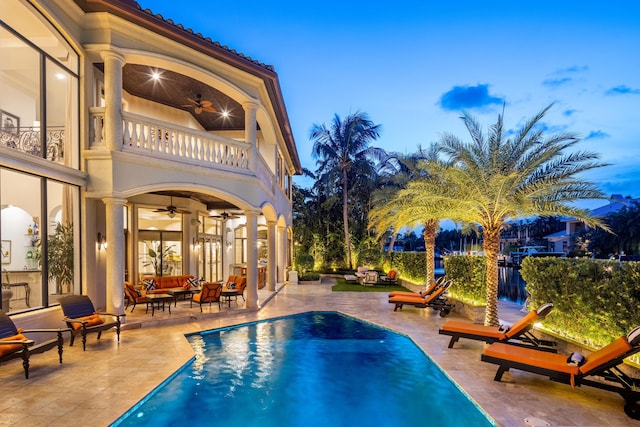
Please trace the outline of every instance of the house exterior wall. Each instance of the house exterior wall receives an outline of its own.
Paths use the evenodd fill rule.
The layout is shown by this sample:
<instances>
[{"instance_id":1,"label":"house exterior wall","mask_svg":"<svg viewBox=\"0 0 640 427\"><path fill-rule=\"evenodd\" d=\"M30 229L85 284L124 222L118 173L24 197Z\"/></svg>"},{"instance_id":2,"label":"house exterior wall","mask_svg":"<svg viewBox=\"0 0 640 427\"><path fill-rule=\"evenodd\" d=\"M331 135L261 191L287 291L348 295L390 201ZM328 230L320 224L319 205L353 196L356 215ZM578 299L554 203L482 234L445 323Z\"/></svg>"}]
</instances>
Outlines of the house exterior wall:
<instances>
[{"instance_id":1,"label":"house exterior wall","mask_svg":"<svg viewBox=\"0 0 640 427\"><path fill-rule=\"evenodd\" d=\"M261 216L284 229L290 228L292 220L290 178L301 170L277 77L272 68L258 63L140 9L132 1L72 0L7 0L0 9L0 17L12 31L20 32L20 19L8 20L9 14L31 14L56 30L77 56L77 101L66 106L76 110L73 126L67 128L67 135L75 135L75 143L68 147L67 159L78 158L76 163L60 164L41 159L32 160L29 155L0 146L0 165L38 176L58 179L77 188L75 204L76 272L72 293L87 293L97 306L122 312L124 303L122 288L126 270L134 277L137 253L137 216L139 206L162 208L169 204L162 192L179 191L222 199L246 213L240 223L256 228ZM244 108L244 130L206 131L191 113L171 105L133 95L123 89L123 68L128 64L139 64L178 73L226 95ZM196 253L191 243L201 232L192 226L209 213L206 203L190 198L177 198L175 204L190 211L182 216L181 239L183 269L194 268ZM285 271L288 247L286 242L268 246L276 250L268 256L272 271ZM248 254L248 276L251 280L247 305L256 305L257 254ZM144 141L131 135L131 129L143 129L162 139ZM104 250L94 239L98 233L107 238L108 246ZM202 140L209 140L215 156L203 149ZM233 263L233 249L229 247L225 269ZM43 308L54 305L55 301L44 301ZM277 172L289 176L286 180L276 177ZM26 103L22 115L26 119L29 107ZM62 204L52 196L50 205ZM256 230L250 229L247 235L256 237ZM10 110L12 106L1 104L0 109ZM10 190L2 190L3 201ZM10 86L10 82L0 81L0 85Z\"/></svg>"}]
</instances>

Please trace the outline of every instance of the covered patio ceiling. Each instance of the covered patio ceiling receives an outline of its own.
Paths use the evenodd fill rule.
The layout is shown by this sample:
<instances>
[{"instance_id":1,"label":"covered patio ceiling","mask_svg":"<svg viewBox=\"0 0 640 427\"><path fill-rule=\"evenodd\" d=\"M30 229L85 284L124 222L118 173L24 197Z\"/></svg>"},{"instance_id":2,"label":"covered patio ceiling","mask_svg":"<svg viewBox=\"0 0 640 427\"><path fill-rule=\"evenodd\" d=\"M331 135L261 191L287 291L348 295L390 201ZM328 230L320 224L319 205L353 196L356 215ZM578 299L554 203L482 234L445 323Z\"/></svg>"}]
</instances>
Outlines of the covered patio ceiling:
<instances>
[{"instance_id":1,"label":"covered patio ceiling","mask_svg":"<svg viewBox=\"0 0 640 427\"><path fill-rule=\"evenodd\" d=\"M168 70L144 65L127 63L123 68L123 89L132 95L151 101L189 112L206 131L240 131L244 130L245 111L239 103L220 91L204 83L185 75ZM101 62L94 65L103 72L104 67Z\"/></svg>"}]
</instances>

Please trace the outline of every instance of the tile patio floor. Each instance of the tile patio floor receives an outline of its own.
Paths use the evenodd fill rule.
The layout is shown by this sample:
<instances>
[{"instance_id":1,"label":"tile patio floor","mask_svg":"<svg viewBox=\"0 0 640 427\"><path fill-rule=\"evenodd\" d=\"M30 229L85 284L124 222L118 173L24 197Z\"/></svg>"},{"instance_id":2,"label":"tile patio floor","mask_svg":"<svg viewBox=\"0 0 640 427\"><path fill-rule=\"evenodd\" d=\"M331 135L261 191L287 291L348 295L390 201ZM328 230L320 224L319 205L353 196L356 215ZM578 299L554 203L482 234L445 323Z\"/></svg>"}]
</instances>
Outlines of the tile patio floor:
<instances>
[{"instance_id":1,"label":"tile patio floor","mask_svg":"<svg viewBox=\"0 0 640 427\"><path fill-rule=\"evenodd\" d=\"M454 313L442 320L434 310L407 308L394 313L385 293L363 293L331 292L330 279L325 278L322 285L284 285L274 294L260 289L261 310L245 310L241 301L222 308L205 306L202 316L198 307L189 308L189 301L179 301L171 313L159 311L153 317L138 305L133 314L127 313L127 324L118 345L114 332L105 332L99 342L94 335L89 337L86 353L78 343L71 347L65 345L62 365L58 364L55 350L32 356L30 378L25 380L20 360L0 366L0 426L108 426L193 356L193 352L184 337L186 333L312 310L335 310L379 324L409 335L493 418L502 426L528 426L527 420L544 420L554 426L640 426L640 422L627 418L623 411L623 399L617 394L590 388L572 389L566 385L554 383L540 376L516 371L505 374L502 382L493 382L496 366L479 361L484 343L462 339L455 349L447 349L448 337L437 334L439 327L446 320L457 317ZM503 306L504 316L521 316L515 308ZM455 418L455 407L451 407L451 416Z\"/></svg>"}]
</instances>

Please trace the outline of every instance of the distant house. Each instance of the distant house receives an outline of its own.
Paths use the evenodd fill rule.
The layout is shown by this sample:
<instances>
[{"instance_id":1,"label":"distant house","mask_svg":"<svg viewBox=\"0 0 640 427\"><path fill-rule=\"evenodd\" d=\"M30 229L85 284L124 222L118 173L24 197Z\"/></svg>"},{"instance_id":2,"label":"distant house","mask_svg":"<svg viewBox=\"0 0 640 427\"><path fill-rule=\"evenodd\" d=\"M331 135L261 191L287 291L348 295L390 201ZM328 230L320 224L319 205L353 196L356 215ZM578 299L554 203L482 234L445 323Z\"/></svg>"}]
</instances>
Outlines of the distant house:
<instances>
[{"instance_id":1,"label":"distant house","mask_svg":"<svg viewBox=\"0 0 640 427\"><path fill-rule=\"evenodd\" d=\"M551 251L568 253L572 251L575 241L575 237L577 233L586 227L584 222L573 217L564 217L560 219L565 223L565 230L560 231L544 237L549 243L549 248ZM591 215L596 216L603 217L618 211L634 202L640 203L640 198L634 199L628 197L626 198L619 194L613 194L608 204L591 210Z\"/></svg>"}]
</instances>

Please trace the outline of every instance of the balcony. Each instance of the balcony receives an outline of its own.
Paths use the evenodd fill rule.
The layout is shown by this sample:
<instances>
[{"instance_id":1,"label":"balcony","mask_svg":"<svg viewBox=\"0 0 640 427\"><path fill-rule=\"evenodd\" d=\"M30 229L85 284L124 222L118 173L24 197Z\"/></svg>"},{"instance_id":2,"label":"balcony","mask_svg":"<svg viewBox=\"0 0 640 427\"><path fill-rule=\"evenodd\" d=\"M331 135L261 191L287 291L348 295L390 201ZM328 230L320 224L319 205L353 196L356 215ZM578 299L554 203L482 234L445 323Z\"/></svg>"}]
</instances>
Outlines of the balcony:
<instances>
[{"instance_id":1,"label":"balcony","mask_svg":"<svg viewBox=\"0 0 640 427\"><path fill-rule=\"evenodd\" d=\"M120 150L168 160L185 162L194 165L245 173L249 172L249 156L250 146L244 142L198 130L184 127L131 113L124 112L123 117L123 139ZM103 136L104 108L90 108L90 135L92 147L106 145Z\"/></svg>"},{"instance_id":2,"label":"balcony","mask_svg":"<svg viewBox=\"0 0 640 427\"><path fill-rule=\"evenodd\" d=\"M273 193L277 193L278 184L275 175L257 150L252 149L250 144L230 138L127 112L123 112L123 140L119 150L168 161L175 161L203 167L254 176ZM92 147L105 146L103 127L104 119L104 107L91 107L90 112L90 139ZM287 199L283 189L281 188L282 196Z\"/></svg>"}]
</instances>

